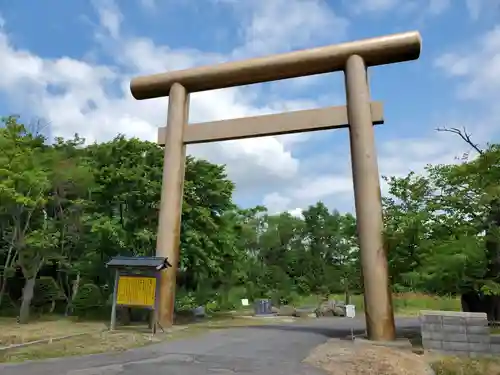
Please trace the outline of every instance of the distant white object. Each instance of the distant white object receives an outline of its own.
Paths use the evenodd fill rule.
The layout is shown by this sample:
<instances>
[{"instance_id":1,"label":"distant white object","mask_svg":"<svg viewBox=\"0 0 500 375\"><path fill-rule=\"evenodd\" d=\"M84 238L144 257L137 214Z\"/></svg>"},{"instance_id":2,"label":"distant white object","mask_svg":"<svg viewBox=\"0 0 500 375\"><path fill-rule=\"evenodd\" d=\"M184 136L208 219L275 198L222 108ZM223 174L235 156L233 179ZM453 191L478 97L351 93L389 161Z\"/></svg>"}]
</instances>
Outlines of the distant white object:
<instances>
[{"instance_id":1,"label":"distant white object","mask_svg":"<svg viewBox=\"0 0 500 375\"><path fill-rule=\"evenodd\" d=\"M350 318L354 318L356 314L355 313L355 305L347 305L345 306L346 312L346 317Z\"/></svg>"},{"instance_id":2,"label":"distant white object","mask_svg":"<svg viewBox=\"0 0 500 375\"><path fill-rule=\"evenodd\" d=\"M247 299L241 299L241 304L244 306L249 306L249 300Z\"/></svg>"}]
</instances>

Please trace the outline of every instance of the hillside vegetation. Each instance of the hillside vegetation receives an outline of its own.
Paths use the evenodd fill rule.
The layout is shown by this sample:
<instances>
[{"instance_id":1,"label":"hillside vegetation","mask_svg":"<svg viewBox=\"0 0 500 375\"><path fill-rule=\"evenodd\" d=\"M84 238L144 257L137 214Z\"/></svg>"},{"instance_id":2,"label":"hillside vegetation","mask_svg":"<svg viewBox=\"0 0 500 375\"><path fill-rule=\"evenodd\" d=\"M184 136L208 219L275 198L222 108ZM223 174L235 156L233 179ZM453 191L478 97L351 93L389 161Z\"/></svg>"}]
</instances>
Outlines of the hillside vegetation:
<instances>
[{"instance_id":1,"label":"hillside vegetation","mask_svg":"<svg viewBox=\"0 0 500 375\"><path fill-rule=\"evenodd\" d=\"M85 146L81 138L51 140L30 132L14 117L7 117L0 128L0 309L3 314L18 314L21 323L29 322L30 315L49 312L85 316L108 312L113 280L104 263L116 255L154 255L163 160L163 149L156 144L120 136L108 142ZM241 298L272 298L275 303L298 303L306 297L339 294L345 298L362 292L355 216L328 209L321 201L308 207L299 219L288 214L270 215L264 207L240 208L233 201L234 184L228 179L224 167L188 156L184 191L180 269L178 280L177 309L182 310L202 304L215 311L236 308ZM431 165L423 175L412 173L404 177L387 177L389 195L384 199L385 233L393 292L455 297L479 291L485 296L478 302L492 319L500 320L497 297L491 297L499 292L500 259L499 240L500 210L500 145L493 144L481 151L477 157L454 165Z\"/></svg>"}]
</instances>

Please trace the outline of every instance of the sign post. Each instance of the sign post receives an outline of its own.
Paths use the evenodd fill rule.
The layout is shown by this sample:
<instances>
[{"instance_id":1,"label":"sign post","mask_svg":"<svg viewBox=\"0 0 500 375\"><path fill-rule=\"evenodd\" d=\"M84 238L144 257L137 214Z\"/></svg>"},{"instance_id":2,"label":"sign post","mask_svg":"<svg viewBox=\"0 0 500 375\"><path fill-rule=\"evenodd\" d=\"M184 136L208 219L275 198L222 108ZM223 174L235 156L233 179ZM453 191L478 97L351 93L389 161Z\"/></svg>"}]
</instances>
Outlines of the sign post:
<instances>
[{"instance_id":1,"label":"sign post","mask_svg":"<svg viewBox=\"0 0 500 375\"><path fill-rule=\"evenodd\" d=\"M347 305L345 306L346 312L346 317L351 318L351 319L355 318L355 305ZM351 320L351 340L353 340L354 342L355 336L354 338L353 325Z\"/></svg>"},{"instance_id":2,"label":"sign post","mask_svg":"<svg viewBox=\"0 0 500 375\"><path fill-rule=\"evenodd\" d=\"M113 294L113 301L110 326L110 330L116 329L116 317L117 307L133 307L146 309L151 311L150 321L151 325L152 333L156 333L156 329L159 324L157 320L159 279L162 271L171 266L168 262L166 258L158 257L115 257L110 260L106 266L115 269L115 280ZM160 324L160 328L163 329Z\"/></svg>"}]
</instances>

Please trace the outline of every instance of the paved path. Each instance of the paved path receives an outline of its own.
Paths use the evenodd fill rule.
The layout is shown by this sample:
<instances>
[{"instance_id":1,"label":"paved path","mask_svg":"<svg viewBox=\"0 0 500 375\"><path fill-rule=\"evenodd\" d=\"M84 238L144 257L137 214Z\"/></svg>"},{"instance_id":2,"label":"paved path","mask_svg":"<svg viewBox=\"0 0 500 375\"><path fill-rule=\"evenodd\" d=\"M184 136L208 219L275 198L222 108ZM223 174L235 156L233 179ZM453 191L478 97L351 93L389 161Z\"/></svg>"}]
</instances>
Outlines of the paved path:
<instances>
[{"instance_id":1,"label":"paved path","mask_svg":"<svg viewBox=\"0 0 500 375\"><path fill-rule=\"evenodd\" d=\"M323 372L300 362L307 356L311 349L332 337L344 337L350 334L351 323L359 333L364 332L364 321L357 319L353 321L346 318L312 320L298 324L283 324L258 327L238 328L214 331L203 336L152 345L120 353L106 354L16 364L0 365L0 375L152 375L204 375L208 374L287 375L323 375ZM399 319L398 327L414 327L419 323L414 319Z\"/></svg>"}]
</instances>

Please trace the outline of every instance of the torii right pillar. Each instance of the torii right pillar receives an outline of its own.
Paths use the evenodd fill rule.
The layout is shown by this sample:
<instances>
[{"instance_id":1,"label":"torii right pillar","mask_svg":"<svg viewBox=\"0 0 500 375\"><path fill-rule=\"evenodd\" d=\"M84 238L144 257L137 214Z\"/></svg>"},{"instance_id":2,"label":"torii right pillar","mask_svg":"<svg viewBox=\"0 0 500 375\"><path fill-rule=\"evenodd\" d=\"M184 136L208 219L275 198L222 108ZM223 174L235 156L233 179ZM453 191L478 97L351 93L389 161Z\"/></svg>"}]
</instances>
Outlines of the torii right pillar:
<instances>
[{"instance_id":1,"label":"torii right pillar","mask_svg":"<svg viewBox=\"0 0 500 375\"><path fill-rule=\"evenodd\" d=\"M388 269L387 257L383 237L383 222L380 183L371 112L369 88L366 65L362 57L358 55L352 55L347 59L345 69L345 84L349 124L352 169L358 237L364 285L365 317L368 337L377 341L393 341L396 337L396 333Z\"/></svg>"}]
</instances>

